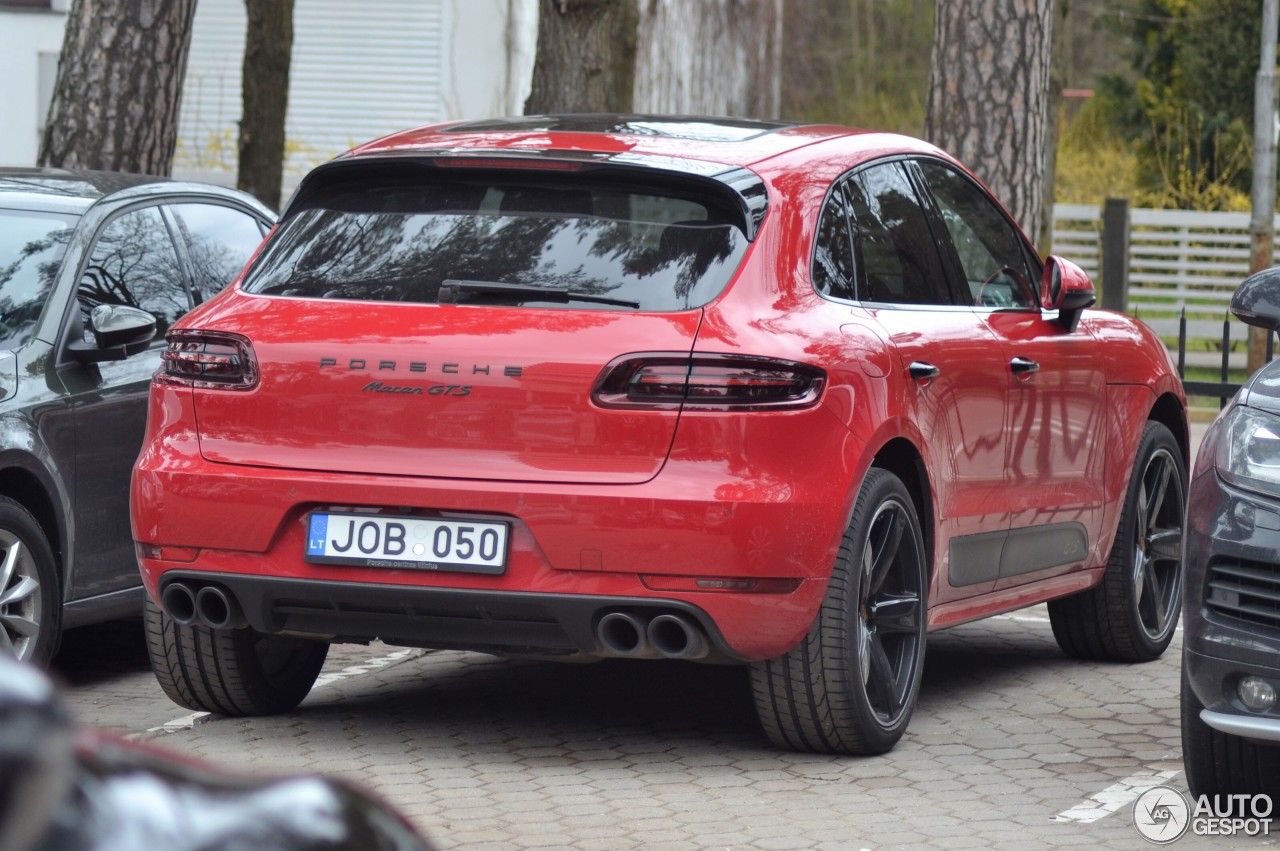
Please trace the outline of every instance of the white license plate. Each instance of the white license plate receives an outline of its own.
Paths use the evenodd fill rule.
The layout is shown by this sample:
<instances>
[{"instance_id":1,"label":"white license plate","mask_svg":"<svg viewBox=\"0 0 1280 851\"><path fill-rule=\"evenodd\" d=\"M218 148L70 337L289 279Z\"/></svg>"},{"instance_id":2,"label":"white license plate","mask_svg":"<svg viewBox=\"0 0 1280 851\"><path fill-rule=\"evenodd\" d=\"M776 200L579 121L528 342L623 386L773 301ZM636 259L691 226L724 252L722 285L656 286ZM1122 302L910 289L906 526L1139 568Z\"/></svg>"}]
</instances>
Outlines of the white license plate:
<instances>
[{"instance_id":1,"label":"white license plate","mask_svg":"<svg viewBox=\"0 0 1280 851\"><path fill-rule=\"evenodd\" d=\"M505 523L393 515L315 512L309 515L305 557L308 562L319 563L499 574L505 570L509 527Z\"/></svg>"}]
</instances>

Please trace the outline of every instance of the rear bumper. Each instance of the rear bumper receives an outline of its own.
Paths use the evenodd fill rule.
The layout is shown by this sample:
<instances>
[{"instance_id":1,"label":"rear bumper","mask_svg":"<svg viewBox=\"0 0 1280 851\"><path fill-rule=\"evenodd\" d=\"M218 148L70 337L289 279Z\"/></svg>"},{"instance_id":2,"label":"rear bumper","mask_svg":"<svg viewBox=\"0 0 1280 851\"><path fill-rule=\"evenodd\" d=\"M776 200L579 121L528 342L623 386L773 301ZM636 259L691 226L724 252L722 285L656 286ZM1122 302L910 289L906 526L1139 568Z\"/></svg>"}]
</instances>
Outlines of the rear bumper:
<instances>
[{"instance_id":1,"label":"rear bumper","mask_svg":"<svg viewBox=\"0 0 1280 851\"><path fill-rule=\"evenodd\" d=\"M696 622L712 644L711 660L740 661L741 657L729 647L711 617L698 607L679 600L591 595L510 592L291 579L177 570L164 573L160 591L171 582L185 582L192 586L217 585L235 598L250 627L259 632L313 635L340 642L361 642L378 639L392 645L466 649L502 653L609 655L596 639L601 617L612 611L625 611L645 619L661 614L682 614Z\"/></svg>"},{"instance_id":2,"label":"rear bumper","mask_svg":"<svg viewBox=\"0 0 1280 851\"><path fill-rule=\"evenodd\" d=\"M361 588L394 589L375 593L429 601L429 610L456 599L503 600L505 605L550 597L564 598L557 611L599 610L592 598L622 600L624 606L661 606L693 613L726 656L752 661L785 653L806 634L821 603L858 482L865 473L864 446L828 412L819 410L761 418L746 436L740 423L691 418L661 472L647 483L631 485L525 483L312 471L211 463L201 457L188 394L153 388L148 437L134 470L131 493L134 539L156 552L139 556L147 592L158 601L160 584L176 573L287 581L341 613L341 596L362 597ZM308 512L339 507L378 508L452 518L500 520L510 524L508 563L500 575L393 568L311 564L304 559ZM466 641L446 631L398 636L351 618L318 622L298 631L436 646L488 648L497 640L487 633ZM579 651L588 644L581 626L562 627ZM725 579L740 584L720 588L698 587L697 579ZM552 617L560 624L581 623L590 616ZM754 581L761 587L743 590L741 583ZM536 636L516 643L537 645Z\"/></svg>"}]
</instances>

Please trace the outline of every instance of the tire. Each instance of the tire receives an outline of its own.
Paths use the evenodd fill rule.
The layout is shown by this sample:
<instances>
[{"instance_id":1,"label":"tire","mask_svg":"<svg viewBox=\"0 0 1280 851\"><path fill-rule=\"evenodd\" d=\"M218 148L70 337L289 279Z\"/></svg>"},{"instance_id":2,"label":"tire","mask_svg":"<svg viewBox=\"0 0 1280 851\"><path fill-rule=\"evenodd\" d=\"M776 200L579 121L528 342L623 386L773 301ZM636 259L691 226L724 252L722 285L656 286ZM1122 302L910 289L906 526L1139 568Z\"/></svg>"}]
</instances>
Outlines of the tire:
<instances>
[{"instance_id":1,"label":"tire","mask_svg":"<svg viewBox=\"0 0 1280 851\"><path fill-rule=\"evenodd\" d=\"M1144 429L1123 506L1113 548L1101 583L1082 593L1049 602L1048 609L1055 639L1065 654L1077 658L1143 663L1159 658L1171 642L1180 614L1183 567L1181 549L1186 502L1187 480L1181 450L1171 432L1161 423L1149 421Z\"/></svg>"},{"instance_id":2,"label":"tire","mask_svg":"<svg viewBox=\"0 0 1280 851\"><path fill-rule=\"evenodd\" d=\"M181 626L148 599L144 613L147 645L153 671L165 694L176 703L189 709L231 716L253 716L279 714L292 710L309 694L330 648L327 642L258 633L250 629L217 630L199 625Z\"/></svg>"},{"instance_id":3,"label":"tire","mask_svg":"<svg viewBox=\"0 0 1280 851\"><path fill-rule=\"evenodd\" d=\"M1204 723L1199 716L1203 706L1191 688L1184 666L1181 689L1181 726L1184 768L1192 796L1209 795L1267 794L1273 801L1280 797L1280 747L1258 744L1250 740L1218 731Z\"/></svg>"},{"instance_id":4,"label":"tire","mask_svg":"<svg viewBox=\"0 0 1280 851\"><path fill-rule=\"evenodd\" d=\"M820 610L807 636L787 654L752 665L751 674L756 709L767 737L779 748L835 754L877 754L889 751L903 735L916 704L922 675L927 619L927 566L919 520L909 493L899 478L887 471L873 467L862 484Z\"/></svg>"},{"instance_id":5,"label":"tire","mask_svg":"<svg viewBox=\"0 0 1280 851\"><path fill-rule=\"evenodd\" d=\"M11 499L0 497L0 650L42 668L49 665L60 643L61 627L61 590L52 551L41 527L25 508Z\"/></svg>"}]
</instances>

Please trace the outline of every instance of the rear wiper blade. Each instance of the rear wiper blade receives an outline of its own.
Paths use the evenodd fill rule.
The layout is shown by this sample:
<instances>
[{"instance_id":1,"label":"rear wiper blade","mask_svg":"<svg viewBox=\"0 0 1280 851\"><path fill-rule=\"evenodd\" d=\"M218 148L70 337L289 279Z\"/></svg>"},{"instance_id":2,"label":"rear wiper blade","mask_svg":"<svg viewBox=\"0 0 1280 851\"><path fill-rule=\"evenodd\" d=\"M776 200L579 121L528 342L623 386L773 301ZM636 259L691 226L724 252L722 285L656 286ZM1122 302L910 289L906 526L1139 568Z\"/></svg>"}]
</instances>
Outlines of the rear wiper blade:
<instances>
[{"instance_id":1,"label":"rear wiper blade","mask_svg":"<svg viewBox=\"0 0 1280 851\"><path fill-rule=\"evenodd\" d=\"M459 296L467 294L487 294L498 295L531 296L533 300L567 303L575 301L640 309L640 303L596 294L570 290L566 288L548 288L528 285L483 281L446 279L441 285L438 297L439 303L459 303Z\"/></svg>"}]
</instances>

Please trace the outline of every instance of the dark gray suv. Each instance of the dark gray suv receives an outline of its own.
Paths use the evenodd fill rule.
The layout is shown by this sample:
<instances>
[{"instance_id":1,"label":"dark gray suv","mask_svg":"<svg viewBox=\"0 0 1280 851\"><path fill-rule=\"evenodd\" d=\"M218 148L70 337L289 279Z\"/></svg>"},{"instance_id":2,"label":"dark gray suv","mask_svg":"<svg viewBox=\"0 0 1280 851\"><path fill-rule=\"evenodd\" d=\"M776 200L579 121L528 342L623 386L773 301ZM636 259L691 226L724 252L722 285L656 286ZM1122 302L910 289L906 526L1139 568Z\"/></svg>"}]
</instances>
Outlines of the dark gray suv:
<instances>
[{"instance_id":1,"label":"dark gray suv","mask_svg":"<svg viewBox=\"0 0 1280 851\"><path fill-rule=\"evenodd\" d=\"M271 211L243 192L138 175L34 169L0 169L0 650L46 665L57 649L62 629L140 612L144 598L129 528L128 491L131 468L141 445L150 377L159 365L167 326L234 279L275 219Z\"/></svg>"}]
</instances>

